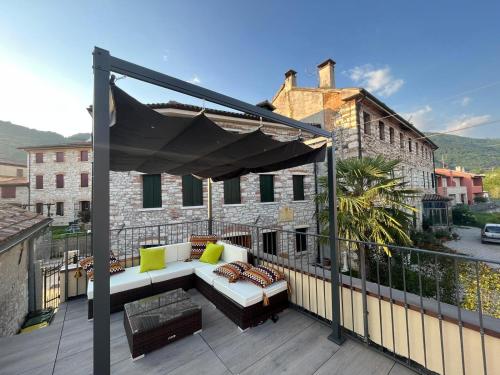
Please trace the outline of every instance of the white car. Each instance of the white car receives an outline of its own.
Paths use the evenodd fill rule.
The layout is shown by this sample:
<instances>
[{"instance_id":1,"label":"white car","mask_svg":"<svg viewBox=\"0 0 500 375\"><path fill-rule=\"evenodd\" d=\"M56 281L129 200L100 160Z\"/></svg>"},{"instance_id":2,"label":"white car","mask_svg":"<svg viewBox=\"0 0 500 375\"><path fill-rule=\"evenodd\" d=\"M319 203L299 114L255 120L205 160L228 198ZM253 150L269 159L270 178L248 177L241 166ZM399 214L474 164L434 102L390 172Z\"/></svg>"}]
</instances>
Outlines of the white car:
<instances>
[{"instance_id":1,"label":"white car","mask_svg":"<svg viewBox=\"0 0 500 375\"><path fill-rule=\"evenodd\" d=\"M493 224L487 223L481 231L481 242L483 243L487 242L500 243L500 224Z\"/></svg>"}]
</instances>

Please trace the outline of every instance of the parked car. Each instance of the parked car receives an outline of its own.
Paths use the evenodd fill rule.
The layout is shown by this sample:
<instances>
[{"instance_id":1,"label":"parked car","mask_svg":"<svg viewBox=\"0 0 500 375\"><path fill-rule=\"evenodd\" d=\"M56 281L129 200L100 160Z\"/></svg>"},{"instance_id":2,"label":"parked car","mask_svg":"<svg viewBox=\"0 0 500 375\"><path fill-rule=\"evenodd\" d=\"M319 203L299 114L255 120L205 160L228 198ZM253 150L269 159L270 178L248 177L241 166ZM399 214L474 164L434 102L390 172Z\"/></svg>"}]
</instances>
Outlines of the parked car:
<instances>
[{"instance_id":1,"label":"parked car","mask_svg":"<svg viewBox=\"0 0 500 375\"><path fill-rule=\"evenodd\" d=\"M483 243L487 242L500 243L500 224L495 224L487 223L481 231L481 242Z\"/></svg>"}]
</instances>

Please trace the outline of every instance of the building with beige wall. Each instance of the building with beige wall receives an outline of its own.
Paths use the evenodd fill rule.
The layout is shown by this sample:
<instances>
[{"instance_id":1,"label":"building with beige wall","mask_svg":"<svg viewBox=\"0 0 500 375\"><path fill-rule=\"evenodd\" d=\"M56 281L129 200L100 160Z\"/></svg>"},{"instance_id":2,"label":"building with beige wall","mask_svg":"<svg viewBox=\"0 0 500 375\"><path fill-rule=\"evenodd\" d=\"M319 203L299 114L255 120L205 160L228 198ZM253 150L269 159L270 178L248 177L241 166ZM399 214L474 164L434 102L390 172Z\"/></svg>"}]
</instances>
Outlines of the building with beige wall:
<instances>
[{"instance_id":1,"label":"building with beige wall","mask_svg":"<svg viewBox=\"0 0 500 375\"><path fill-rule=\"evenodd\" d=\"M11 161L1 160L0 161L0 178L5 177L15 177L19 178L26 177L27 175L27 168L26 164Z\"/></svg>"},{"instance_id":2,"label":"building with beige wall","mask_svg":"<svg viewBox=\"0 0 500 375\"><path fill-rule=\"evenodd\" d=\"M28 167L29 195L28 204L31 210L52 217L54 225L66 225L70 222L76 220L80 211L90 210L92 180L91 176L93 155L91 142L74 142L76 143L22 147L28 154Z\"/></svg>"},{"instance_id":3,"label":"building with beige wall","mask_svg":"<svg viewBox=\"0 0 500 375\"><path fill-rule=\"evenodd\" d=\"M300 87L297 83L297 73L291 69L285 73L285 80L273 98L272 103L276 112L301 121L320 124L324 128L334 133L338 158L359 157L381 155L401 161L399 169L395 173L405 179L409 186L420 191L421 195L435 193L434 161L433 153L437 146L412 124L364 88L338 88L335 84L335 62L329 59L318 66L318 87ZM422 212L422 201L418 198L413 204ZM418 215L419 222L422 215Z\"/></svg>"}]
</instances>

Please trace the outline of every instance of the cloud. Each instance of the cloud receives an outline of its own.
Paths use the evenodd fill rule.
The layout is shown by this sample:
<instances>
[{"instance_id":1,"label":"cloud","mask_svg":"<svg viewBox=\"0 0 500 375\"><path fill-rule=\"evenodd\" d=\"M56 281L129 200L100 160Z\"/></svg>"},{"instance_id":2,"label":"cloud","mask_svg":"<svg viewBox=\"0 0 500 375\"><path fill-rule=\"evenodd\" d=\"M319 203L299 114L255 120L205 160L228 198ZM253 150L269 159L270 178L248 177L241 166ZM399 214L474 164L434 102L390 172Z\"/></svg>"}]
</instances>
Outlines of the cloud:
<instances>
[{"instance_id":1,"label":"cloud","mask_svg":"<svg viewBox=\"0 0 500 375\"><path fill-rule=\"evenodd\" d=\"M414 111L413 112L403 113L403 117L407 119L407 120L415 125L419 130L424 131L428 130L431 125L429 117L429 113L432 112L432 108L428 105L427 105Z\"/></svg>"},{"instance_id":2,"label":"cloud","mask_svg":"<svg viewBox=\"0 0 500 375\"><path fill-rule=\"evenodd\" d=\"M467 96L463 97L460 101L460 105L465 107L466 106L470 103L471 99L470 97Z\"/></svg>"},{"instance_id":3,"label":"cloud","mask_svg":"<svg viewBox=\"0 0 500 375\"><path fill-rule=\"evenodd\" d=\"M201 82L201 81L197 75L194 75L193 78L191 78L188 82L192 83L193 84L199 85Z\"/></svg>"},{"instance_id":4,"label":"cloud","mask_svg":"<svg viewBox=\"0 0 500 375\"><path fill-rule=\"evenodd\" d=\"M463 114L451 121L446 124L446 132L454 131L449 134L462 135L466 135L477 134L476 127L487 122L491 119L491 115L488 114L484 115L478 115L476 116ZM464 130L455 131L453 130L462 129Z\"/></svg>"},{"instance_id":5,"label":"cloud","mask_svg":"<svg viewBox=\"0 0 500 375\"><path fill-rule=\"evenodd\" d=\"M403 85L405 83L403 79L396 78L392 76L390 68L387 66L383 68L376 69L370 63L362 66L357 66L347 72L348 76L357 84L359 84L371 92L387 97L391 96L399 90Z\"/></svg>"},{"instance_id":6,"label":"cloud","mask_svg":"<svg viewBox=\"0 0 500 375\"><path fill-rule=\"evenodd\" d=\"M162 60L165 62L169 61L168 60L168 55L164 54L162 57Z\"/></svg>"}]
</instances>

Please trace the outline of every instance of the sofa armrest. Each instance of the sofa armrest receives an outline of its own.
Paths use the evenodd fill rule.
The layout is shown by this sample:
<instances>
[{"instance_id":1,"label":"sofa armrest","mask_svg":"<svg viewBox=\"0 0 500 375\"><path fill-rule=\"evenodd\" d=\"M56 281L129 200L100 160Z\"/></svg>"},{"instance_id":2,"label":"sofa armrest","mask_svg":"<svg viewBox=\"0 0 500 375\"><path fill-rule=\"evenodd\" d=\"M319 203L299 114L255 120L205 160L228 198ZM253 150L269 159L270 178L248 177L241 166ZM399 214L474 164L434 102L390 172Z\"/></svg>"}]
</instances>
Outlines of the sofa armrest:
<instances>
[{"instance_id":1,"label":"sofa armrest","mask_svg":"<svg viewBox=\"0 0 500 375\"><path fill-rule=\"evenodd\" d=\"M248 256L247 249L245 248L222 241L219 241L216 243L224 245L224 249L221 258L221 260L227 263L237 261L248 262Z\"/></svg>"}]
</instances>

